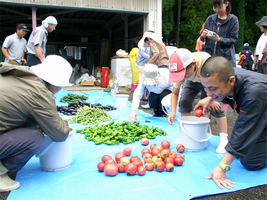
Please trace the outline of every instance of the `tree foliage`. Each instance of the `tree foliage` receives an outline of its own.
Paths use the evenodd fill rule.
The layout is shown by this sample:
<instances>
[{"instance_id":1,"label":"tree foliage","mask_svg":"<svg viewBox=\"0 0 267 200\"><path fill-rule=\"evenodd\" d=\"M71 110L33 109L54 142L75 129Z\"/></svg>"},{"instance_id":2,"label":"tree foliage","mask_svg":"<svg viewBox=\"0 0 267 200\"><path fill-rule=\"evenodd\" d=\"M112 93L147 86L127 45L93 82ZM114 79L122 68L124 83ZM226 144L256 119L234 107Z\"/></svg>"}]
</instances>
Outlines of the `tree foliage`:
<instances>
[{"instance_id":1,"label":"tree foliage","mask_svg":"<svg viewBox=\"0 0 267 200\"><path fill-rule=\"evenodd\" d=\"M262 17L267 15L267 0L231 0L232 8L232 13L238 17L240 26L239 39L238 43L236 45L236 52L239 52L243 47L244 43L248 42L253 49L254 49L261 34L262 34L260 30L255 23L255 22L259 21ZM187 48L192 51L196 51L195 50L196 41L199 36L199 32L203 24L208 16L214 13L210 0L182 0L181 14L180 31L180 36L179 47ZM165 41L169 46L170 42L176 43L177 26L178 4L178 0L162 0L163 13L162 14L163 18L162 27L163 33L163 37Z\"/></svg>"}]
</instances>

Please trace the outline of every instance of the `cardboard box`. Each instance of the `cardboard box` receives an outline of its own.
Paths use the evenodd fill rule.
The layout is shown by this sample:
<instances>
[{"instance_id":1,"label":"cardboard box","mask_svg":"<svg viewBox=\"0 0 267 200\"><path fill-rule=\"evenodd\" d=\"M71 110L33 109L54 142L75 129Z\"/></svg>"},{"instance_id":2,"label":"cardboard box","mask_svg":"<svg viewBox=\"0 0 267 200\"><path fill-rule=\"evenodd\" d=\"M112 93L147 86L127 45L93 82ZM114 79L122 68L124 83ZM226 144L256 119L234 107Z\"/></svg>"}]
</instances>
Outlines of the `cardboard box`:
<instances>
[{"instance_id":1,"label":"cardboard box","mask_svg":"<svg viewBox=\"0 0 267 200\"><path fill-rule=\"evenodd\" d=\"M93 79L89 79L81 81L80 85L89 86L94 86L95 84Z\"/></svg>"},{"instance_id":2,"label":"cardboard box","mask_svg":"<svg viewBox=\"0 0 267 200\"><path fill-rule=\"evenodd\" d=\"M100 86L100 80L98 80L94 81L94 82L96 86Z\"/></svg>"}]
</instances>

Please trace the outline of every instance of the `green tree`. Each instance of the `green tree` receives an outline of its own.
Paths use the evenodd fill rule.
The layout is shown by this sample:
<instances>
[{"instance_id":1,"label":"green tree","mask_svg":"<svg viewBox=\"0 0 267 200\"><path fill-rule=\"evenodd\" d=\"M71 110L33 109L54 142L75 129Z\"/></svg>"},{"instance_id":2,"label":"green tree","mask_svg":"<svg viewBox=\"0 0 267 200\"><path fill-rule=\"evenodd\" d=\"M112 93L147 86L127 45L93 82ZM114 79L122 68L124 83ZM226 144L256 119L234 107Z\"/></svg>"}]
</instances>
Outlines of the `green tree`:
<instances>
[{"instance_id":1,"label":"green tree","mask_svg":"<svg viewBox=\"0 0 267 200\"><path fill-rule=\"evenodd\" d=\"M162 23L163 21L162 26L163 37L170 38L173 34L174 31L176 27L174 24L175 24L174 11L175 13L175 4L176 0L162 0Z\"/></svg>"}]
</instances>

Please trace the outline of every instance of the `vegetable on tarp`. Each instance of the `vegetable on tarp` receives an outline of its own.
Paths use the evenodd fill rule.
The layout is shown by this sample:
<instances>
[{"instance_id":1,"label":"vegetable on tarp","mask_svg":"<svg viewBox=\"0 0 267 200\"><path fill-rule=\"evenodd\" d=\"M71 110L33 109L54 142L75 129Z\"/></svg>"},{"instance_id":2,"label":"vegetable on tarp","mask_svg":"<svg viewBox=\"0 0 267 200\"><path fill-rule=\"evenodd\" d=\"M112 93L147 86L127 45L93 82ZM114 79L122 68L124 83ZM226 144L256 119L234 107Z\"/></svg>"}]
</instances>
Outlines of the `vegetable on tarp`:
<instances>
[{"instance_id":1,"label":"vegetable on tarp","mask_svg":"<svg viewBox=\"0 0 267 200\"><path fill-rule=\"evenodd\" d=\"M86 125L93 124L97 124L99 123L108 121L112 119L108 114L106 110L103 110L99 108L95 108L86 106L83 107L77 110L77 112L75 116L68 121L71 123L77 123Z\"/></svg>"},{"instance_id":2,"label":"vegetable on tarp","mask_svg":"<svg viewBox=\"0 0 267 200\"><path fill-rule=\"evenodd\" d=\"M65 104L65 102L72 103L79 103L79 101L83 102L87 100L88 98L87 96L83 95L72 94L68 93L68 95L63 97L63 98L60 99L60 102L64 102Z\"/></svg>"},{"instance_id":3,"label":"vegetable on tarp","mask_svg":"<svg viewBox=\"0 0 267 200\"><path fill-rule=\"evenodd\" d=\"M150 128L146 125L141 125L140 126L139 121L131 122L124 121L120 123L114 124L114 119L113 121L107 124L99 126L97 125L92 126L84 128L85 129L77 129L76 132L79 133L84 134L86 139L90 141L92 141L96 144L101 144L103 143L109 145L117 145L121 142L125 144L129 144L139 140L145 137L150 139L154 139L156 136L161 135L166 135L167 133L161 129L157 127L153 126Z\"/></svg>"}]
</instances>

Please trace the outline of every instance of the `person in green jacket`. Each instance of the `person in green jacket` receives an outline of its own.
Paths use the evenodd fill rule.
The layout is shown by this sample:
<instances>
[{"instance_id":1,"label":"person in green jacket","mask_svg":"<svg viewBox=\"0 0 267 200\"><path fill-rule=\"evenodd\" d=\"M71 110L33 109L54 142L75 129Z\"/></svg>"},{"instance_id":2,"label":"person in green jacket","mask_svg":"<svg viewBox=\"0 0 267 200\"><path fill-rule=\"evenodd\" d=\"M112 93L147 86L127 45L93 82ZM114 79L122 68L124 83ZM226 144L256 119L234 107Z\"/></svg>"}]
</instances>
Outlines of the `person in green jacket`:
<instances>
[{"instance_id":1,"label":"person in green jacket","mask_svg":"<svg viewBox=\"0 0 267 200\"><path fill-rule=\"evenodd\" d=\"M69 134L70 129L68 125L67 117L58 114L55 102L54 94L61 90L65 86L72 86L69 81L72 71L72 67L64 58L54 55L46 57L42 64L30 67L26 66L13 65L6 63L0 63L0 139L0 192L9 191L16 189L20 187L20 183L9 178L6 173L9 171L18 171L39 151L42 146L44 139L42 131L55 142L61 142L66 140Z\"/></svg>"}]
</instances>

